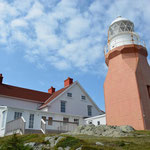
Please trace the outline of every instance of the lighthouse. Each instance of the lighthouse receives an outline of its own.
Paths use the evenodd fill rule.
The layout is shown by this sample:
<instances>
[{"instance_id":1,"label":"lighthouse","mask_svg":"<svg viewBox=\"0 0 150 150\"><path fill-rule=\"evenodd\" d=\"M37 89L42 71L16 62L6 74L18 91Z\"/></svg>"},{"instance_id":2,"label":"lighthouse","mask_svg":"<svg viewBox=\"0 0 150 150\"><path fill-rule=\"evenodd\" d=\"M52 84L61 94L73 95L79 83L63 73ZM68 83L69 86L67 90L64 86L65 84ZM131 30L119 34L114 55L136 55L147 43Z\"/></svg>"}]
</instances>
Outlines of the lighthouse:
<instances>
[{"instance_id":1,"label":"lighthouse","mask_svg":"<svg viewBox=\"0 0 150 150\"><path fill-rule=\"evenodd\" d=\"M141 130L150 129L150 68L147 59L148 54L145 45L141 41L138 34L134 30L134 23L126 18L119 16L110 24L108 31L108 36L107 49L105 49L105 61L108 67L108 72L105 79L104 86L105 107L106 113L106 119L107 125L131 125L136 129Z\"/></svg>"}]
</instances>

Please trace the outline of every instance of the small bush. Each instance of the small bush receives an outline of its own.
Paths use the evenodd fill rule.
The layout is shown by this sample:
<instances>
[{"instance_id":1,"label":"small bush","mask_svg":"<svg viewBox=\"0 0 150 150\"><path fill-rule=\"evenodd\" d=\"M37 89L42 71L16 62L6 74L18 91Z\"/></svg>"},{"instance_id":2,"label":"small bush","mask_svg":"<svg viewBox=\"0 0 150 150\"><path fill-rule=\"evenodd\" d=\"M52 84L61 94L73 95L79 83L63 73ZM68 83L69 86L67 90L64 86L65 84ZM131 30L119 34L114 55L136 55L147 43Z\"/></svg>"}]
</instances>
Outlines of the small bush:
<instances>
[{"instance_id":1,"label":"small bush","mask_svg":"<svg viewBox=\"0 0 150 150\"><path fill-rule=\"evenodd\" d=\"M5 141L1 148L1 150L31 150L33 149L28 146L24 146L24 144L23 140L21 140L15 133L12 137Z\"/></svg>"},{"instance_id":2,"label":"small bush","mask_svg":"<svg viewBox=\"0 0 150 150\"><path fill-rule=\"evenodd\" d=\"M118 141L118 145L121 147L126 145L125 144L124 141L120 141L119 143Z\"/></svg>"},{"instance_id":3,"label":"small bush","mask_svg":"<svg viewBox=\"0 0 150 150\"><path fill-rule=\"evenodd\" d=\"M74 137L71 137L69 136L67 137L66 138L61 140L56 146L56 148L61 147L65 148L66 147L68 146L72 148L80 147L80 145L84 142Z\"/></svg>"}]
</instances>

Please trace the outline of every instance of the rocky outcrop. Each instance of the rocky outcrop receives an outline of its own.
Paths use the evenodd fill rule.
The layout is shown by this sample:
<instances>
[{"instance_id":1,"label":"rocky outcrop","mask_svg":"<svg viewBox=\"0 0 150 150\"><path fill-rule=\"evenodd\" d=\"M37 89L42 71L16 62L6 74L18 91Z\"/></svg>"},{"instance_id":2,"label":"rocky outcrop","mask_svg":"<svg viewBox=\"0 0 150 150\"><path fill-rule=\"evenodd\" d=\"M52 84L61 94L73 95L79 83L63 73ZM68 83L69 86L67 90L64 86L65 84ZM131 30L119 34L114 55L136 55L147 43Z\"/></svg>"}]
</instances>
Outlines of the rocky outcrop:
<instances>
[{"instance_id":1,"label":"rocky outcrop","mask_svg":"<svg viewBox=\"0 0 150 150\"><path fill-rule=\"evenodd\" d=\"M134 131L134 129L130 126L112 126L102 125L98 126L92 125L83 125L85 126L80 126L75 129L74 131L66 133L65 134L71 135L84 134L96 136L100 136L115 137L122 137L132 135L132 131ZM42 143L38 143L32 142L24 144L27 146L27 145L31 147L34 150L51 149L55 149L58 143L63 141L61 140L67 140L67 136L61 135L58 135L54 136L49 136L45 137L44 142ZM69 150L72 148L68 146L64 147L59 147L56 149L61 150ZM95 145L99 146L103 146L105 145L101 142L97 141L95 144ZM76 148L76 150L82 150L82 146L80 144L80 147Z\"/></svg>"},{"instance_id":2,"label":"rocky outcrop","mask_svg":"<svg viewBox=\"0 0 150 150\"><path fill-rule=\"evenodd\" d=\"M97 126L93 125L83 125L85 126L80 126L75 129L74 131L66 133L67 134L75 135L78 134L84 134L96 136L100 136L113 137L122 137L132 135L132 133L130 132L134 131L134 128L130 126L115 126L101 125Z\"/></svg>"},{"instance_id":3,"label":"rocky outcrop","mask_svg":"<svg viewBox=\"0 0 150 150\"><path fill-rule=\"evenodd\" d=\"M49 136L45 137L44 142L42 143L31 142L23 144L26 146L28 146L34 150L38 150L49 149L56 149L55 147L60 141L66 138L66 137L59 135L55 135L57 136ZM72 148L68 146L64 147L66 148L58 147L57 149L60 150L69 150ZM76 150L80 150L82 149L78 149Z\"/></svg>"}]
</instances>

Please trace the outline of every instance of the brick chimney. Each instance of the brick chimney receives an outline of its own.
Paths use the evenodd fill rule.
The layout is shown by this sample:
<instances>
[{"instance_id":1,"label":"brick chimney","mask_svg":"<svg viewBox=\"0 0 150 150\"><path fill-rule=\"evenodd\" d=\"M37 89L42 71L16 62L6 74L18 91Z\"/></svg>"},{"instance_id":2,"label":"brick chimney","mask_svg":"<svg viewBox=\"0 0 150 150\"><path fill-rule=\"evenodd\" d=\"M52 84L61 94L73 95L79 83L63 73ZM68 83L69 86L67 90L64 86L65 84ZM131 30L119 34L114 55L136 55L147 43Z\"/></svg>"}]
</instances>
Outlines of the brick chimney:
<instances>
[{"instance_id":1,"label":"brick chimney","mask_svg":"<svg viewBox=\"0 0 150 150\"><path fill-rule=\"evenodd\" d=\"M0 75L0 83L1 85L3 81L3 77L1 73Z\"/></svg>"},{"instance_id":2,"label":"brick chimney","mask_svg":"<svg viewBox=\"0 0 150 150\"><path fill-rule=\"evenodd\" d=\"M50 89L48 89L48 93L53 94L55 91L55 89L52 85Z\"/></svg>"},{"instance_id":3,"label":"brick chimney","mask_svg":"<svg viewBox=\"0 0 150 150\"><path fill-rule=\"evenodd\" d=\"M64 87L70 86L73 82L73 79L69 77L65 80L64 81Z\"/></svg>"}]
</instances>

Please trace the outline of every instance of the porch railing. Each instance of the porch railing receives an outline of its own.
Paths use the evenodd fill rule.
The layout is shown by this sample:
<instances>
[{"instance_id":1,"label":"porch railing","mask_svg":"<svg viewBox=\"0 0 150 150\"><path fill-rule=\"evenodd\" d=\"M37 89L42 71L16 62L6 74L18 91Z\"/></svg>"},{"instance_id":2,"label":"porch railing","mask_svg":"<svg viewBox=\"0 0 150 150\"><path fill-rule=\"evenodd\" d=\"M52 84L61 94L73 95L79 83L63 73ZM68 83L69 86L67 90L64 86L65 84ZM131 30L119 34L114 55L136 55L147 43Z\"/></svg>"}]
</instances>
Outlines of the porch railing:
<instances>
[{"instance_id":1,"label":"porch railing","mask_svg":"<svg viewBox=\"0 0 150 150\"><path fill-rule=\"evenodd\" d=\"M18 118L18 119L7 122L6 125L5 134L14 133L18 131L18 130L21 131L22 134L26 133L25 132L26 121L25 120L22 116L21 118Z\"/></svg>"},{"instance_id":2,"label":"porch railing","mask_svg":"<svg viewBox=\"0 0 150 150\"><path fill-rule=\"evenodd\" d=\"M46 133L46 123L42 118L41 120L41 130L45 135Z\"/></svg>"},{"instance_id":3,"label":"porch railing","mask_svg":"<svg viewBox=\"0 0 150 150\"><path fill-rule=\"evenodd\" d=\"M41 119L41 131L45 134L49 132L62 132L73 131L76 127L77 129L77 127L79 123L77 122L66 122L58 120L50 120L46 119L46 120Z\"/></svg>"}]
</instances>

